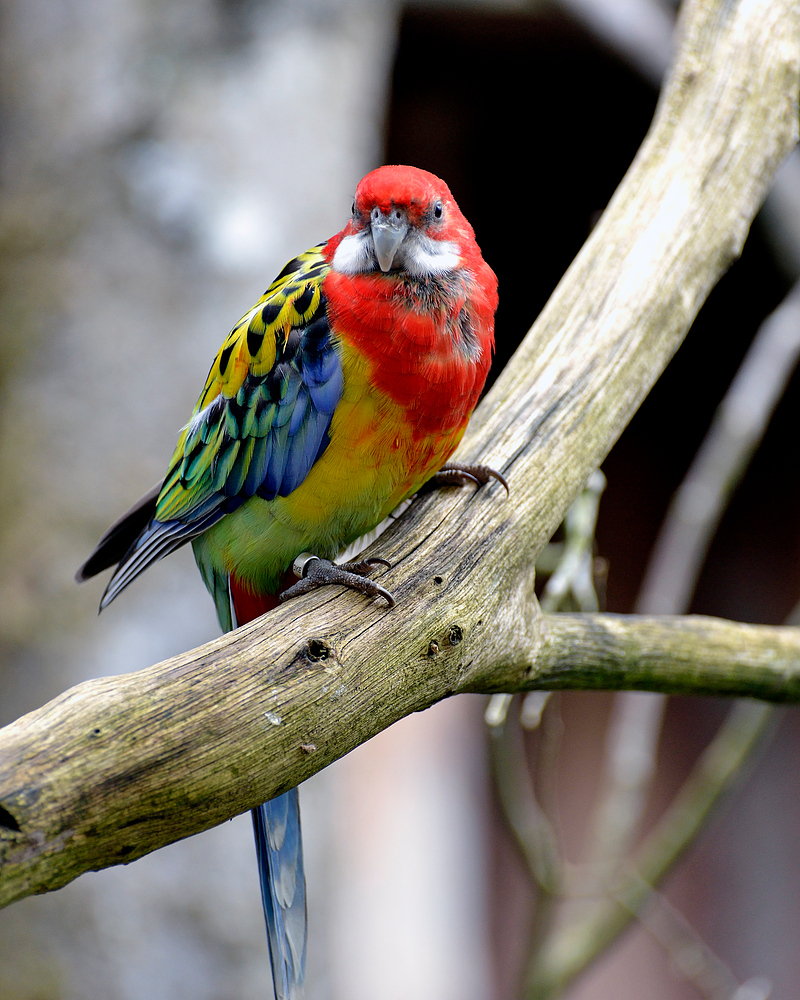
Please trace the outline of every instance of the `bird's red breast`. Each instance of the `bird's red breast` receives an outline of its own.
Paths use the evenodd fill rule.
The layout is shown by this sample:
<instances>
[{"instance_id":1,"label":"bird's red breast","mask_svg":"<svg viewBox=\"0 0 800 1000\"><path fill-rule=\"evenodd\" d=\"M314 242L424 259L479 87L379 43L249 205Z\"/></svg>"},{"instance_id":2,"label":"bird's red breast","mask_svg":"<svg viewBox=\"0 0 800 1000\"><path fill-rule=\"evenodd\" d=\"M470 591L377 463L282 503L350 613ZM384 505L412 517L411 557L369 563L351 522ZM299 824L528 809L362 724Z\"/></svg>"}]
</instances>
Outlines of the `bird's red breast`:
<instances>
[{"instance_id":1,"label":"bird's red breast","mask_svg":"<svg viewBox=\"0 0 800 1000\"><path fill-rule=\"evenodd\" d=\"M494 315L497 305L497 277L483 259L473 231L444 182L429 172L403 166L386 166L369 173L357 187L353 221L325 245L324 255L332 261L342 240L357 233L375 206L384 214L397 207L434 247L453 247L459 265L443 273L390 272L342 273L333 268L324 280L330 322L341 338L371 362L373 384L404 409L418 436L446 432L465 425L478 400L490 366L494 342ZM442 219L435 219L431 206L441 207Z\"/></svg>"}]
</instances>

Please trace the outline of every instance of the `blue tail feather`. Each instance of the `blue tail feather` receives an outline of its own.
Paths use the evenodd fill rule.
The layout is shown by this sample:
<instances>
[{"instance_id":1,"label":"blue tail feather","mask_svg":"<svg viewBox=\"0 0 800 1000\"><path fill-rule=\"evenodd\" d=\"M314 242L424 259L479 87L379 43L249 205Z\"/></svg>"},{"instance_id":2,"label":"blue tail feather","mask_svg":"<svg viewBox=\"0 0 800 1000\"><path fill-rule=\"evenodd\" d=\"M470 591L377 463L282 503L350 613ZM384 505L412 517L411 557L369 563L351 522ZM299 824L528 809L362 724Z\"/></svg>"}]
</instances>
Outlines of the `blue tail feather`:
<instances>
[{"instance_id":1,"label":"blue tail feather","mask_svg":"<svg viewBox=\"0 0 800 1000\"><path fill-rule=\"evenodd\" d=\"M306 954L307 925L306 896L298 791L296 787L251 811L253 824L260 887L272 968L275 1000L303 1000ZM214 598L221 627L224 632L239 626L228 577L218 575L201 546L195 546L195 556L205 583Z\"/></svg>"},{"instance_id":2,"label":"blue tail feather","mask_svg":"<svg viewBox=\"0 0 800 1000\"><path fill-rule=\"evenodd\" d=\"M307 922L298 790L295 788L253 810L252 814L261 890L270 951L276 1000L302 1000L305 968Z\"/></svg>"}]
</instances>

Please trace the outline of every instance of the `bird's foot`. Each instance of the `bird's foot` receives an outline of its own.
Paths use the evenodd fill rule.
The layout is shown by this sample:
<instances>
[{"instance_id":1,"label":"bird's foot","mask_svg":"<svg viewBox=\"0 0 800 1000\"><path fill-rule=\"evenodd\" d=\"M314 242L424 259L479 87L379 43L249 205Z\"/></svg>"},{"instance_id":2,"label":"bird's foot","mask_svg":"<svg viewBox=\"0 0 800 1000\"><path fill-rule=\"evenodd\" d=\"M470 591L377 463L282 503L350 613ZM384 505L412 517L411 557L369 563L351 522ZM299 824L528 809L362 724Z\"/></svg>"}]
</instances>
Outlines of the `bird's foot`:
<instances>
[{"instance_id":1,"label":"bird's foot","mask_svg":"<svg viewBox=\"0 0 800 1000\"><path fill-rule=\"evenodd\" d=\"M439 487L455 485L460 486L474 484L479 487L488 483L493 480L497 481L505 488L507 495L510 494L509 484L503 475L490 467L485 465L471 465L456 463L447 463L423 485L423 491L427 492Z\"/></svg>"},{"instance_id":2,"label":"bird's foot","mask_svg":"<svg viewBox=\"0 0 800 1000\"><path fill-rule=\"evenodd\" d=\"M384 598L391 608L396 604L392 594L369 578L376 565L382 565L391 568L391 564L385 559L375 558L338 565L309 553L301 553L294 561L292 570L301 579L279 595L279 600L283 602L329 584L338 584L358 591L368 596L379 596Z\"/></svg>"}]
</instances>

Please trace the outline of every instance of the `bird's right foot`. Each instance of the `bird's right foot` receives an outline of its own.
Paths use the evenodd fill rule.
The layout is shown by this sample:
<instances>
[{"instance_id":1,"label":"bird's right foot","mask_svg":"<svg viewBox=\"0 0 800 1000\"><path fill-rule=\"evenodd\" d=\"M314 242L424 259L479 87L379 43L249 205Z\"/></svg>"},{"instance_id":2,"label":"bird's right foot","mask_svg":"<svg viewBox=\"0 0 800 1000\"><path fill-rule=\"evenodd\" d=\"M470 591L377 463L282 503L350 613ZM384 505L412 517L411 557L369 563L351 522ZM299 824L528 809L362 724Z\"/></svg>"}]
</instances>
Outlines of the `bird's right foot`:
<instances>
[{"instance_id":1,"label":"bird's right foot","mask_svg":"<svg viewBox=\"0 0 800 1000\"><path fill-rule=\"evenodd\" d=\"M391 568L391 564L385 559L375 558L338 565L329 560L304 552L295 559L292 570L301 579L278 596L281 603L326 585L337 584L356 590L368 596L382 597L388 604L390 608L395 606L395 599L391 593L368 577L377 564Z\"/></svg>"}]
</instances>

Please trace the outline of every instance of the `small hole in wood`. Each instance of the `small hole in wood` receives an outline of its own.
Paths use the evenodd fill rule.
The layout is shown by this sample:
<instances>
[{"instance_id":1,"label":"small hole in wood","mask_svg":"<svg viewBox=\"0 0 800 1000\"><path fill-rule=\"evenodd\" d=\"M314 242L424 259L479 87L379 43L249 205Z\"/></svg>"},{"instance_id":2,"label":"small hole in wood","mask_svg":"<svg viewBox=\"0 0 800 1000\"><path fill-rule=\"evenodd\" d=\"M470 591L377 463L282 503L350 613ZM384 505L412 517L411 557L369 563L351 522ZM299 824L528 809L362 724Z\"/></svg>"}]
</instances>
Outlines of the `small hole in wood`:
<instances>
[{"instance_id":1,"label":"small hole in wood","mask_svg":"<svg viewBox=\"0 0 800 1000\"><path fill-rule=\"evenodd\" d=\"M454 646L460 643L463 639L463 631L459 625L452 625L448 630L448 639L451 645Z\"/></svg>"},{"instance_id":2,"label":"small hole in wood","mask_svg":"<svg viewBox=\"0 0 800 1000\"><path fill-rule=\"evenodd\" d=\"M15 832L20 832L21 828L15 817L6 809L0 804L0 826Z\"/></svg>"},{"instance_id":3,"label":"small hole in wood","mask_svg":"<svg viewBox=\"0 0 800 1000\"><path fill-rule=\"evenodd\" d=\"M323 640L315 639L309 640L307 651L308 658L314 661L319 661L327 659L330 654L330 647Z\"/></svg>"}]
</instances>

